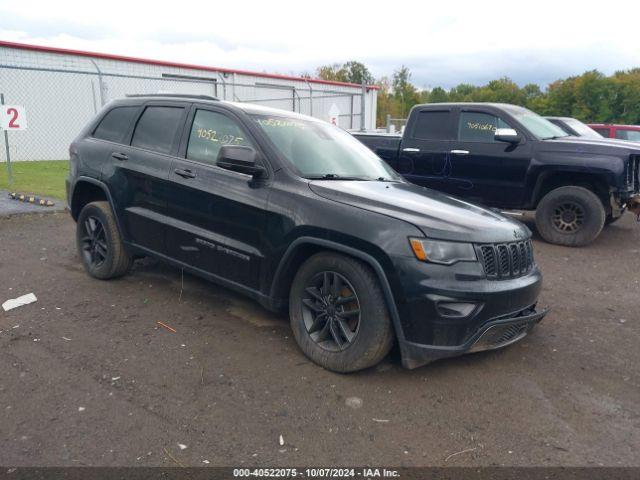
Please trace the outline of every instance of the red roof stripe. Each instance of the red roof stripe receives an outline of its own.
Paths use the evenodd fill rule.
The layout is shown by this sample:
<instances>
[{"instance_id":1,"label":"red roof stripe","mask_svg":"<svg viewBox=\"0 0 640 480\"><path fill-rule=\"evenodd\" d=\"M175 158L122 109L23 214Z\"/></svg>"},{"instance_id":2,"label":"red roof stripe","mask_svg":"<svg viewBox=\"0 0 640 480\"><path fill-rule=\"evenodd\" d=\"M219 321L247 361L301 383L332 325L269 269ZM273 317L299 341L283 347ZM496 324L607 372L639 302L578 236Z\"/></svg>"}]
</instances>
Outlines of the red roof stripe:
<instances>
[{"instance_id":1,"label":"red roof stripe","mask_svg":"<svg viewBox=\"0 0 640 480\"><path fill-rule=\"evenodd\" d=\"M317 79L299 77L276 74L264 73L242 70L231 69L164 61L117 55L62 48L34 45L0 40L0 47L14 48L41 52L73 55L103 59L137 63L160 66L201 70L206 71L224 73L232 73L277 79L299 81L306 81L313 83L340 86L361 87L361 85L350 83ZM376 85L367 85L367 90L377 90L380 88Z\"/></svg>"}]
</instances>

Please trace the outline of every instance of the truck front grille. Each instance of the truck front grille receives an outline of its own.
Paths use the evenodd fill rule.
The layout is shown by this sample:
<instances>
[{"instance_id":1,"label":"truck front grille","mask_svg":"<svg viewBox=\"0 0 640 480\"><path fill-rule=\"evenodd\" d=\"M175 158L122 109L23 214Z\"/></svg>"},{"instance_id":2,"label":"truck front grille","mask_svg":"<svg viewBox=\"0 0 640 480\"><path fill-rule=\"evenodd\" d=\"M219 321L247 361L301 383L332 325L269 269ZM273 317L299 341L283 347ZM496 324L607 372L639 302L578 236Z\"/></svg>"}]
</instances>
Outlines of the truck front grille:
<instances>
[{"instance_id":1,"label":"truck front grille","mask_svg":"<svg viewBox=\"0 0 640 480\"><path fill-rule=\"evenodd\" d=\"M525 241L500 244L484 244L477 246L479 257L484 269L487 278L497 280L515 278L522 276L528 273L534 267L533 250L530 239Z\"/></svg>"}]
</instances>

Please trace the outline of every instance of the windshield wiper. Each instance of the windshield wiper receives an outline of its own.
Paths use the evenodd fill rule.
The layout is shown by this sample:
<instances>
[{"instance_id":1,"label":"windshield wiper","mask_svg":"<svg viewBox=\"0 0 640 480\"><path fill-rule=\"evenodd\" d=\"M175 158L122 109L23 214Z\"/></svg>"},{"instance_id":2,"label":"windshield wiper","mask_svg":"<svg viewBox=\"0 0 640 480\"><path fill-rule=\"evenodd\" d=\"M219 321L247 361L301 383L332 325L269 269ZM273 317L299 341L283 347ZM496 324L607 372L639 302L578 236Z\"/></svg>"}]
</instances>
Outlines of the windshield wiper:
<instances>
[{"instance_id":1,"label":"windshield wiper","mask_svg":"<svg viewBox=\"0 0 640 480\"><path fill-rule=\"evenodd\" d=\"M371 180L367 177L355 176L341 176L337 174L333 173L326 173L328 174L305 176L304 178L312 180Z\"/></svg>"}]
</instances>

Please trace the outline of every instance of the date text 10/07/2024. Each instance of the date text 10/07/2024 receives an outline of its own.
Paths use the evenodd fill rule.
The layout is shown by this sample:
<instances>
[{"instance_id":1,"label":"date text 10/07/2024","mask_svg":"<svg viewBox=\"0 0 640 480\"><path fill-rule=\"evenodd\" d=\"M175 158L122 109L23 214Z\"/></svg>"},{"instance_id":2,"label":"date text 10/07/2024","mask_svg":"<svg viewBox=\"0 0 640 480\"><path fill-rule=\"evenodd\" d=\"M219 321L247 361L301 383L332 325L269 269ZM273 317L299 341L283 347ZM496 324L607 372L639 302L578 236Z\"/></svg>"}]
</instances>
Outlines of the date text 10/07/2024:
<instances>
[{"instance_id":1,"label":"date text 10/07/2024","mask_svg":"<svg viewBox=\"0 0 640 480\"><path fill-rule=\"evenodd\" d=\"M364 479L377 478L400 478L398 470L382 468L367 468L306 468L302 469L292 468L275 468L233 469L233 476L236 478L248 477L267 478L360 478Z\"/></svg>"}]
</instances>

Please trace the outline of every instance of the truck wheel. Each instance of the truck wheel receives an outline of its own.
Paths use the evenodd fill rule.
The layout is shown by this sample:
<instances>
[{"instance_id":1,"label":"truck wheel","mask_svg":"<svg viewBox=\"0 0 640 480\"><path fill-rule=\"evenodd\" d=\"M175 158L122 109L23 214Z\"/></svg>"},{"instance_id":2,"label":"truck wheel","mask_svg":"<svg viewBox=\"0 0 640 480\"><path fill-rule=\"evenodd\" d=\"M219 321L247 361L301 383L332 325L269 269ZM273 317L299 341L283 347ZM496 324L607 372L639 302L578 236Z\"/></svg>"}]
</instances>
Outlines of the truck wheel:
<instances>
[{"instance_id":1,"label":"truck wheel","mask_svg":"<svg viewBox=\"0 0 640 480\"><path fill-rule=\"evenodd\" d=\"M342 373L360 370L375 365L387 355L392 346L394 337L388 309L376 275L362 262L343 255L328 252L314 255L303 264L295 275L290 292L289 305L290 321L295 339L305 355L313 361L326 369Z\"/></svg>"},{"instance_id":2,"label":"truck wheel","mask_svg":"<svg viewBox=\"0 0 640 480\"><path fill-rule=\"evenodd\" d=\"M92 277L100 279L109 279L121 276L128 272L132 264L132 258L125 250L109 203L104 201L88 203L82 210L78 218L76 235L78 251L85 269Z\"/></svg>"},{"instance_id":3,"label":"truck wheel","mask_svg":"<svg viewBox=\"0 0 640 480\"><path fill-rule=\"evenodd\" d=\"M593 241L599 234L604 226L606 214L603 204L595 194L586 188L574 186L563 186L555 189L546 194L539 203L535 215L537 229L542 237L547 241L554 244L577 247L586 245Z\"/></svg>"}]
</instances>

